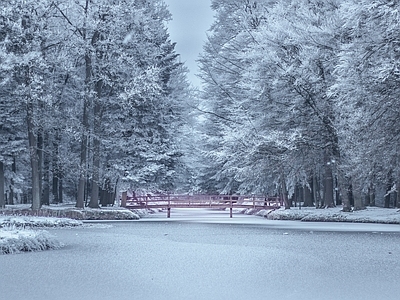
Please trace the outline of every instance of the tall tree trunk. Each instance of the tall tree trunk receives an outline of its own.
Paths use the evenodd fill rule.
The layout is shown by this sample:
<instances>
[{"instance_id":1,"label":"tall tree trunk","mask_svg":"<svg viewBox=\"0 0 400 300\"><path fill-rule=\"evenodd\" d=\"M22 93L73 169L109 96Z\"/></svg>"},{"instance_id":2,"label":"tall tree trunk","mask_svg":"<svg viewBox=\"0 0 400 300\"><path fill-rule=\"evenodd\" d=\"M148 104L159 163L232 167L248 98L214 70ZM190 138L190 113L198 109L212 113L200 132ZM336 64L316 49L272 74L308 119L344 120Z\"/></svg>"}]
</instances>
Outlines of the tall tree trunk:
<instances>
[{"instance_id":1,"label":"tall tree trunk","mask_svg":"<svg viewBox=\"0 0 400 300\"><path fill-rule=\"evenodd\" d=\"M5 183L4 168L4 164L1 160L0 163L0 208L5 208Z\"/></svg>"},{"instance_id":2,"label":"tall tree trunk","mask_svg":"<svg viewBox=\"0 0 400 300\"><path fill-rule=\"evenodd\" d=\"M365 199L364 202L365 206L370 206L370 202L371 198L370 193L371 195L371 190L369 186L367 189L366 195L365 193L364 198Z\"/></svg>"},{"instance_id":3,"label":"tall tree trunk","mask_svg":"<svg viewBox=\"0 0 400 300\"><path fill-rule=\"evenodd\" d=\"M400 208L400 192L397 192L396 203L396 208Z\"/></svg>"},{"instance_id":4,"label":"tall tree trunk","mask_svg":"<svg viewBox=\"0 0 400 300\"><path fill-rule=\"evenodd\" d=\"M89 205L89 207L94 208L99 208L99 191L100 171L100 167L101 145L100 141L102 112L101 109L101 103L100 103L102 95L102 80L97 81L95 86L96 98L94 105L94 126L93 149L93 163L92 186L92 190Z\"/></svg>"},{"instance_id":5,"label":"tall tree trunk","mask_svg":"<svg viewBox=\"0 0 400 300\"><path fill-rule=\"evenodd\" d=\"M60 203L63 203L63 175L61 167L59 169L60 171L58 176L59 178L58 194L58 198Z\"/></svg>"},{"instance_id":6,"label":"tall tree trunk","mask_svg":"<svg viewBox=\"0 0 400 300\"><path fill-rule=\"evenodd\" d=\"M395 208L399 208L400 206L399 199L400 201L400 194L399 196L400 192L399 189L400 179L399 179L400 177L398 171L397 173L396 180L396 184L395 184L396 186L394 194L394 206Z\"/></svg>"},{"instance_id":7,"label":"tall tree trunk","mask_svg":"<svg viewBox=\"0 0 400 300\"><path fill-rule=\"evenodd\" d=\"M39 190L41 201L43 201L42 197L43 193L43 147L44 142L43 135L43 129L41 128L38 129L37 138L37 148L38 166L38 170L39 186Z\"/></svg>"},{"instance_id":8,"label":"tall tree trunk","mask_svg":"<svg viewBox=\"0 0 400 300\"><path fill-rule=\"evenodd\" d=\"M347 191L347 198L349 202L350 206L354 206L354 201L353 186L351 180L350 178Z\"/></svg>"},{"instance_id":9,"label":"tall tree trunk","mask_svg":"<svg viewBox=\"0 0 400 300\"><path fill-rule=\"evenodd\" d=\"M393 182L392 171L389 171L387 179L386 190L386 194L384 200L384 208L388 208L390 207L391 193L392 188L393 184Z\"/></svg>"},{"instance_id":10,"label":"tall tree trunk","mask_svg":"<svg viewBox=\"0 0 400 300\"><path fill-rule=\"evenodd\" d=\"M8 201L7 203L11 205L13 205L14 201L14 188L13 184L10 184L9 189L10 189Z\"/></svg>"},{"instance_id":11,"label":"tall tree trunk","mask_svg":"<svg viewBox=\"0 0 400 300\"><path fill-rule=\"evenodd\" d=\"M100 169L100 143L99 139L95 136L93 143L93 169L91 187L91 195L89 203L89 207L92 208L98 208L99 206L99 185L100 175L99 177Z\"/></svg>"},{"instance_id":12,"label":"tall tree trunk","mask_svg":"<svg viewBox=\"0 0 400 300\"><path fill-rule=\"evenodd\" d=\"M89 49L86 49L85 58L85 92L83 108L82 123L82 134L80 156L80 164L78 189L76 207L79 208L84 208L85 202L85 191L87 171L88 140L89 124L89 108L91 88L92 74L92 63L90 51ZM85 20L83 26L83 39L86 43L87 31L86 33L87 20L86 20L88 12L90 0L86 0L84 11L85 15Z\"/></svg>"},{"instance_id":13,"label":"tall tree trunk","mask_svg":"<svg viewBox=\"0 0 400 300\"><path fill-rule=\"evenodd\" d=\"M370 186L369 190L370 200L369 199L370 206L375 206L375 187L373 183L371 183Z\"/></svg>"},{"instance_id":14,"label":"tall tree trunk","mask_svg":"<svg viewBox=\"0 0 400 300\"><path fill-rule=\"evenodd\" d=\"M56 129L55 132L53 141L52 146L53 146L52 157L52 187L53 203L59 204L57 203L61 202L59 200L58 194L59 182L59 152L60 138L60 134L59 129Z\"/></svg>"},{"instance_id":15,"label":"tall tree trunk","mask_svg":"<svg viewBox=\"0 0 400 300\"><path fill-rule=\"evenodd\" d=\"M320 190L317 176L314 172L313 179L313 197L315 202L315 206L316 208L320 208Z\"/></svg>"},{"instance_id":16,"label":"tall tree trunk","mask_svg":"<svg viewBox=\"0 0 400 300\"><path fill-rule=\"evenodd\" d=\"M333 174L331 158L327 151L329 150L325 150L324 157L325 166L324 187L324 207L334 207L333 186L334 188Z\"/></svg>"},{"instance_id":17,"label":"tall tree trunk","mask_svg":"<svg viewBox=\"0 0 400 300\"><path fill-rule=\"evenodd\" d=\"M364 209L364 205L362 199L362 195L357 188L355 193L353 189L354 203L354 210L360 210Z\"/></svg>"},{"instance_id":18,"label":"tall tree trunk","mask_svg":"<svg viewBox=\"0 0 400 300\"><path fill-rule=\"evenodd\" d=\"M344 197L343 203L343 207L342 211L345 212L351 212L352 210L351 202L349 197L349 193L347 193L347 197Z\"/></svg>"},{"instance_id":19,"label":"tall tree trunk","mask_svg":"<svg viewBox=\"0 0 400 300\"><path fill-rule=\"evenodd\" d=\"M81 140L80 163L80 173L78 189L78 193L76 205L77 208L84 208L85 196L85 189L87 169L87 153L88 149L87 146L88 142L89 122L89 105L90 101L89 97L91 88L90 89L92 74L92 63L89 51L85 55L85 68L86 72L85 83L85 95L83 108L82 123L82 136ZM86 9L88 4L88 0L86 3Z\"/></svg>"},{"instance_id":20,"label":"tall tree trunk","mask_svg":"<svg viewBox=\"0 0 400 300\"><path fill-rule=\"evenodd\" d=\"M80 163L80 175L79 179L78 190L76 206L78 208L84 208L85 188L86 179L86 175L87 169L86 171L87 150L87 135L85 131L82 136L81 144ZM84 113L84 120L88 121L87 120L88 117L86 113Z\"/></svg>"},{"instance_id":21,"label":"tall tree trunk","mask_svg":"<svg viewBox=\"0 0 400 300\"><path fill-rule=\"evenodd\" d=\"M290 209L291 206L288 198L288 194L287 189L285 177L282 171L281 178L281 183L282 193L282 197L285 207L285 209Z\"/></svg>"},{"instance_id":22,"label":"tall tree trunk","mask_svg":"<svg viewBox=\"0 0 400 300\"><path fill-rule=\"evenodd\" d=\"M303 196L304 200L304 206L307 207L312 207L313 205L313 196L312 192L313 188L313 182L312 175L308 180L309 188L308 186L304 186L303 190L304 194Z\"/></svg>"},{"instance_id":23,"label":"tall tree trunk","mask_svg":"<svg viewBox=\"0 0 400 300\"><path fill-rule=\"evenodd\" d=\"M13 156L13 162L11 167L12 169L12 175L10 181L10 194L8 202L8 204L13 205L14 203L14 197L15 199L14 192L14 178L13 178L16 174L16 158L17 157Z\"/></svg>"},{"instance_id":24,"label":"tall tree trunk","mask_svg":"<svg viewBox=\"0 0 400 300\"><path fill-rule=\"evenodd\" d=\"M43 150L43 196L42 200L43 200L42 204L45 205L49 205L50 203L50 164L49 145L49 137L48 133L44 133L44 140L43 144L45 149L47 149L47 152Z\"/></svg>"},{"instance_id":25,"label":"tall tree trunk","mask_svg":"<svg viewBox=\"0 0 400 300\"><path fill-rule=\"evenodd\" d=\"M338 206L342 205L342 200L340 195L339 184L338 176L336 174L335 179L335 192L336 206Z\"/></svg>"},{"instance_id":26,"label":"tall tree trunk","mask_svg":"<svg viewBox=\"0 0 400 300\"><path fill-rule=\"evenodd\" d=\"M117 199L118 195L118 191L119 191L118 187L119 183L119 175L116 180L115 187L114 186L113 201L113 205L115 205L115 202L118 207L119 205L119 199Z\"/></svg>"},{"instance_id":27,"label":"tall tree trunk","mask_svg":"<svg viewBox=\"0 0 400 300\"><path fill-rule=\"evenodd\" d=\"M304 196L303 194L304 199L304 203L303 206L306 207L312 207L313 205L313 199L311 191L308 186L304 186L303 190Z\"/></svg>"},{"instance_id":28,"label":"tall tree trunk","mask_svg":"<svg viewBox=\"0 0 400 300\"><path fill-rule=\"evenodd\" d=\"M28 133L29 149L31 166L32 180L32 204L31 208L37 210L35 209L40 209L41 205L40 196L40 188L39 171L37 149L37 137L34 131L35 125L34 127L33 112L33 104L31 99L28 99L27 108L27 115Z\"/></svg>"},{"instance_id":29,"label":"tall tree trunk","mask_svg":"<svg viewBox=\"0 0 400 300\"><path fill-rule=\"evenodd\" d=\"M108 203L107 197L107 193L105 189L101 188L99 188L100 203L101 207L106 207Z\"/></svg>"}]
</instances>

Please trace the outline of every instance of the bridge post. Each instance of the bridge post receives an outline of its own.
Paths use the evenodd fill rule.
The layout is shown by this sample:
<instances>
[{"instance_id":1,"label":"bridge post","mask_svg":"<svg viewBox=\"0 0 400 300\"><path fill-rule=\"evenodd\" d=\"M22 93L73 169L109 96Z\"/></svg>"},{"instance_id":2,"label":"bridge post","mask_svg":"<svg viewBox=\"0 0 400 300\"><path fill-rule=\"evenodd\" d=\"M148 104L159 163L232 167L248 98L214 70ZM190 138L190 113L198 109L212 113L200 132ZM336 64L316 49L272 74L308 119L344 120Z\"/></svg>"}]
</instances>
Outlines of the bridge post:
<instances>
[{"instance_id":1,"label":"bridge post","mask_svg":"<svg viewBox=\"0 0 400 300\"><path fill-rule=\"evenodd\" d=\"M230 207L230 218L234 217L233 216L233 209L234 208Z\"/></svg>"},{"instance_id":2,"label":"bridge post","mask_svg":"<svg viewBox=\"0 0 400 300\"><path fill-rule=\"evenodd\" d=\"M167 209L167 218L170 218L171 213L171 209L169 206Z\"/></svg>"}]
</instances>

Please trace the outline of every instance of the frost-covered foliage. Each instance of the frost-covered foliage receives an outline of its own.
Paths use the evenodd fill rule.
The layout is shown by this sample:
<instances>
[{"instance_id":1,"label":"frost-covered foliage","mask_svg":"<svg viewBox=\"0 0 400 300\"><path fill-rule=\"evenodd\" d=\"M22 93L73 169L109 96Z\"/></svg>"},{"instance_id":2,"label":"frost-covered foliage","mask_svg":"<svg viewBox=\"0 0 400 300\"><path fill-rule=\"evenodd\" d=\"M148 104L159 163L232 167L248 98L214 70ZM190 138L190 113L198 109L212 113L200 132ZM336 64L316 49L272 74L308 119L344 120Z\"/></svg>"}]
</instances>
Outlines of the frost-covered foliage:
<instances>
[{"instance_id":1,"label":"frost-covered foliage","mask_svg":"<svg viewBox=\"0 0 400 300\"><path fill-rule=\"evenodd\" d=\"M346 157L345 166L346 170L354 179L358 187L366 192L374 192L377 182L387 182L387 191L395 190L394 186L399 179L399 145L400 141L399 126L399 57L400 4L396 1L345 1L341 7L341 14L343 18L343 25L341 30L342 42L339 62L336 68L337 80L332 90L339 96L338 107L341 117L339 125Z\"/></svg>"},{"instance_id":2,"label":"frost-covered foliage","mask_svg":"<svg viewBox=\"0 0 400 300\"><path fill-rule=\"evenodd\" d=\"M295 220L307 222L339 222L362 223L398 224L400 224L400 215L398 211L392 210L387 210L380 208L371 208L373 207L357 211L350 213L343 212L341 208L335 208L324 210L322 209L308 208L285 210L282 209L270 211L260 211L255 214L271 220Z\"/></svg>"},{"instance_id":3,"label":"frost-covered foliage","mask_svg":"<svg viewBox=\"0 0 400 300\"><path fill-rule=\"evenodd\" d=\"M175 44L170 40L166 25L171 16L162 0L85 1L18 0L3 2L0 17L0 159L4 164L7 189L11 185L12 190L19 193L16 178L29 177L31 182L24 180L21 189L33 195L35 209L50 202L63 202L63 196L76 197L78 187L78 206L83 208L83 198L86 181L91 180L89 194L93 195L90 205L97 206L99 197L104 206L113 203L115 185L129 181L133 189L169 190L176 186L177 168L183 169L182 151L175 135L180 132L184 122L185 101L190 101L186 70L179 61L175 52ZM32 174L28 176L27 161L30 157Z\"/></svg>"},{"instance_id":4,"label":"frost-covered foliage","mask_svg":"<svg viewBox=\"0 0 400 300\"><path fill-rule=\"evenodd\" d=\"M200 182L203 189L234 193L278 193L291 196L301 187L301 195L305 189L312 204L329 206L348 197L346 191L353 184L355 197L361 202L361 192L367 193L371 185L382 184L385 176L391 177L391 187L399 176L398 167L398 121L397 63L399 4L392 1L290 0L282 1L214 0L212 6L216 12L215 22L211 27L210 36L200 60L201 74L204 83L203 110L208 112L203 132L205 144L203 159L211 162L204 167L204 179Z\"/></svg>"},{"instance_id":5,"label":"frost-covered foliage","mask_svg":"<svg viewBox=\"0 0 400 300\"><path fill-rule=\"evenodd\" d=\"M9 227L21 229L29 228L62 227L73 227L82 226L82 222L77 220L69 219L65 218L45 217L34 217L34 218L26 216L27 217L19 216L21 217L9 216L0 216L0 228L5 228Z\"/></svg>"},{"instance_id":6,"label":"frost-covered foliage","mask_svg":"<svg viewBox=\"0 0 400 300\"><path fill-rule=\"evenodd\" d=\"M0 229L0 254L13 254L22 252L39 251L47 250L52 249L57 249L63 246L63 245L47 232L43 231L21 230L11 226L9 227Z\"/></svg>"}]
</instances>

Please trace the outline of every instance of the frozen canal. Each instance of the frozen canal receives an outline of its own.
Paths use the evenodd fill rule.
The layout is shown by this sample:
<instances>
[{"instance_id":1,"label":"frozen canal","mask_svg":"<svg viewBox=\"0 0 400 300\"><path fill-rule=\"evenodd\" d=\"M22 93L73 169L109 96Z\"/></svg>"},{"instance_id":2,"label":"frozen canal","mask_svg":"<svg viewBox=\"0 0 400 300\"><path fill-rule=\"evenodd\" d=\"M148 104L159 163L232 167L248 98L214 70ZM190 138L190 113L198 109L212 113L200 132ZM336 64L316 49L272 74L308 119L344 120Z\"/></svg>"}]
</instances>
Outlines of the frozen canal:
<instances>
[{"instance_id":1,"label":"frozen canal","mask_svg":"<svg viewBox=\"0 0 400 300\"><path fill-rule=\"evenodd\" d=\"M398 299L398 283L400 271L400 226L392 226L345 224L323 224L288 222L272 222L259 217L237 216L230 220L226 212L216 212L190 217L187 211L172 212L172 220L167 220L164 215L142 221L111 223L113 227L50 230L67 246L60 250L0 256L0 298L5 300L70 299L122 300L129 299L147 300L192 299L249 299L253 300L264 299L332 299L389 300Z\"/></svg>"}]
</instances>

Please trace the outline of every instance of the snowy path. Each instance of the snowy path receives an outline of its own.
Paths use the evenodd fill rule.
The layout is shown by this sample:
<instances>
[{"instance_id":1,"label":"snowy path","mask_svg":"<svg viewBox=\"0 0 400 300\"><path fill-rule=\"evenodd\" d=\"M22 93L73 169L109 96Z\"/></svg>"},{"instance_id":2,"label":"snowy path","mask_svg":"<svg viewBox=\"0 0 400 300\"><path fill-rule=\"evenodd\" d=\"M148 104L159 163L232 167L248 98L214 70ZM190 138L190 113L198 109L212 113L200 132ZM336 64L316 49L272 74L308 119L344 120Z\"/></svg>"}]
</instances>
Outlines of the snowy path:
<instances>
[{"instance_id":1,"label":"snowy path","mask_svg":"<svg viewBox=\"0 0 400 300\"><path fill-rule=\"evenodd\" d=\"M105 300L112 299L168 300L177 299L199 300L208 299L213 300L310 299L335 300L339 299L366 300L374 299L389 300L398 299L397 280L400 270L400 233L359 229L363 226L370 228L375 225L365 224L350 232L330 232L331 224L327 225L328 231L300 230L297 226L312 226L312 223L286 222L272 222L259 217L235 215L232 220L225 212L196 211L194 217L191 211L175 211L169 221L162 213L140 221L113 222L111 228L95 228L55 229L50 231L62 242L68 245L61 250L0 256L0 278L2 299L25 300L54 299L60 300L85 299ZM387 230L392 226L384 225ZM344 224L350 226L359 224Z\"/></svg>"}]
</instances>

